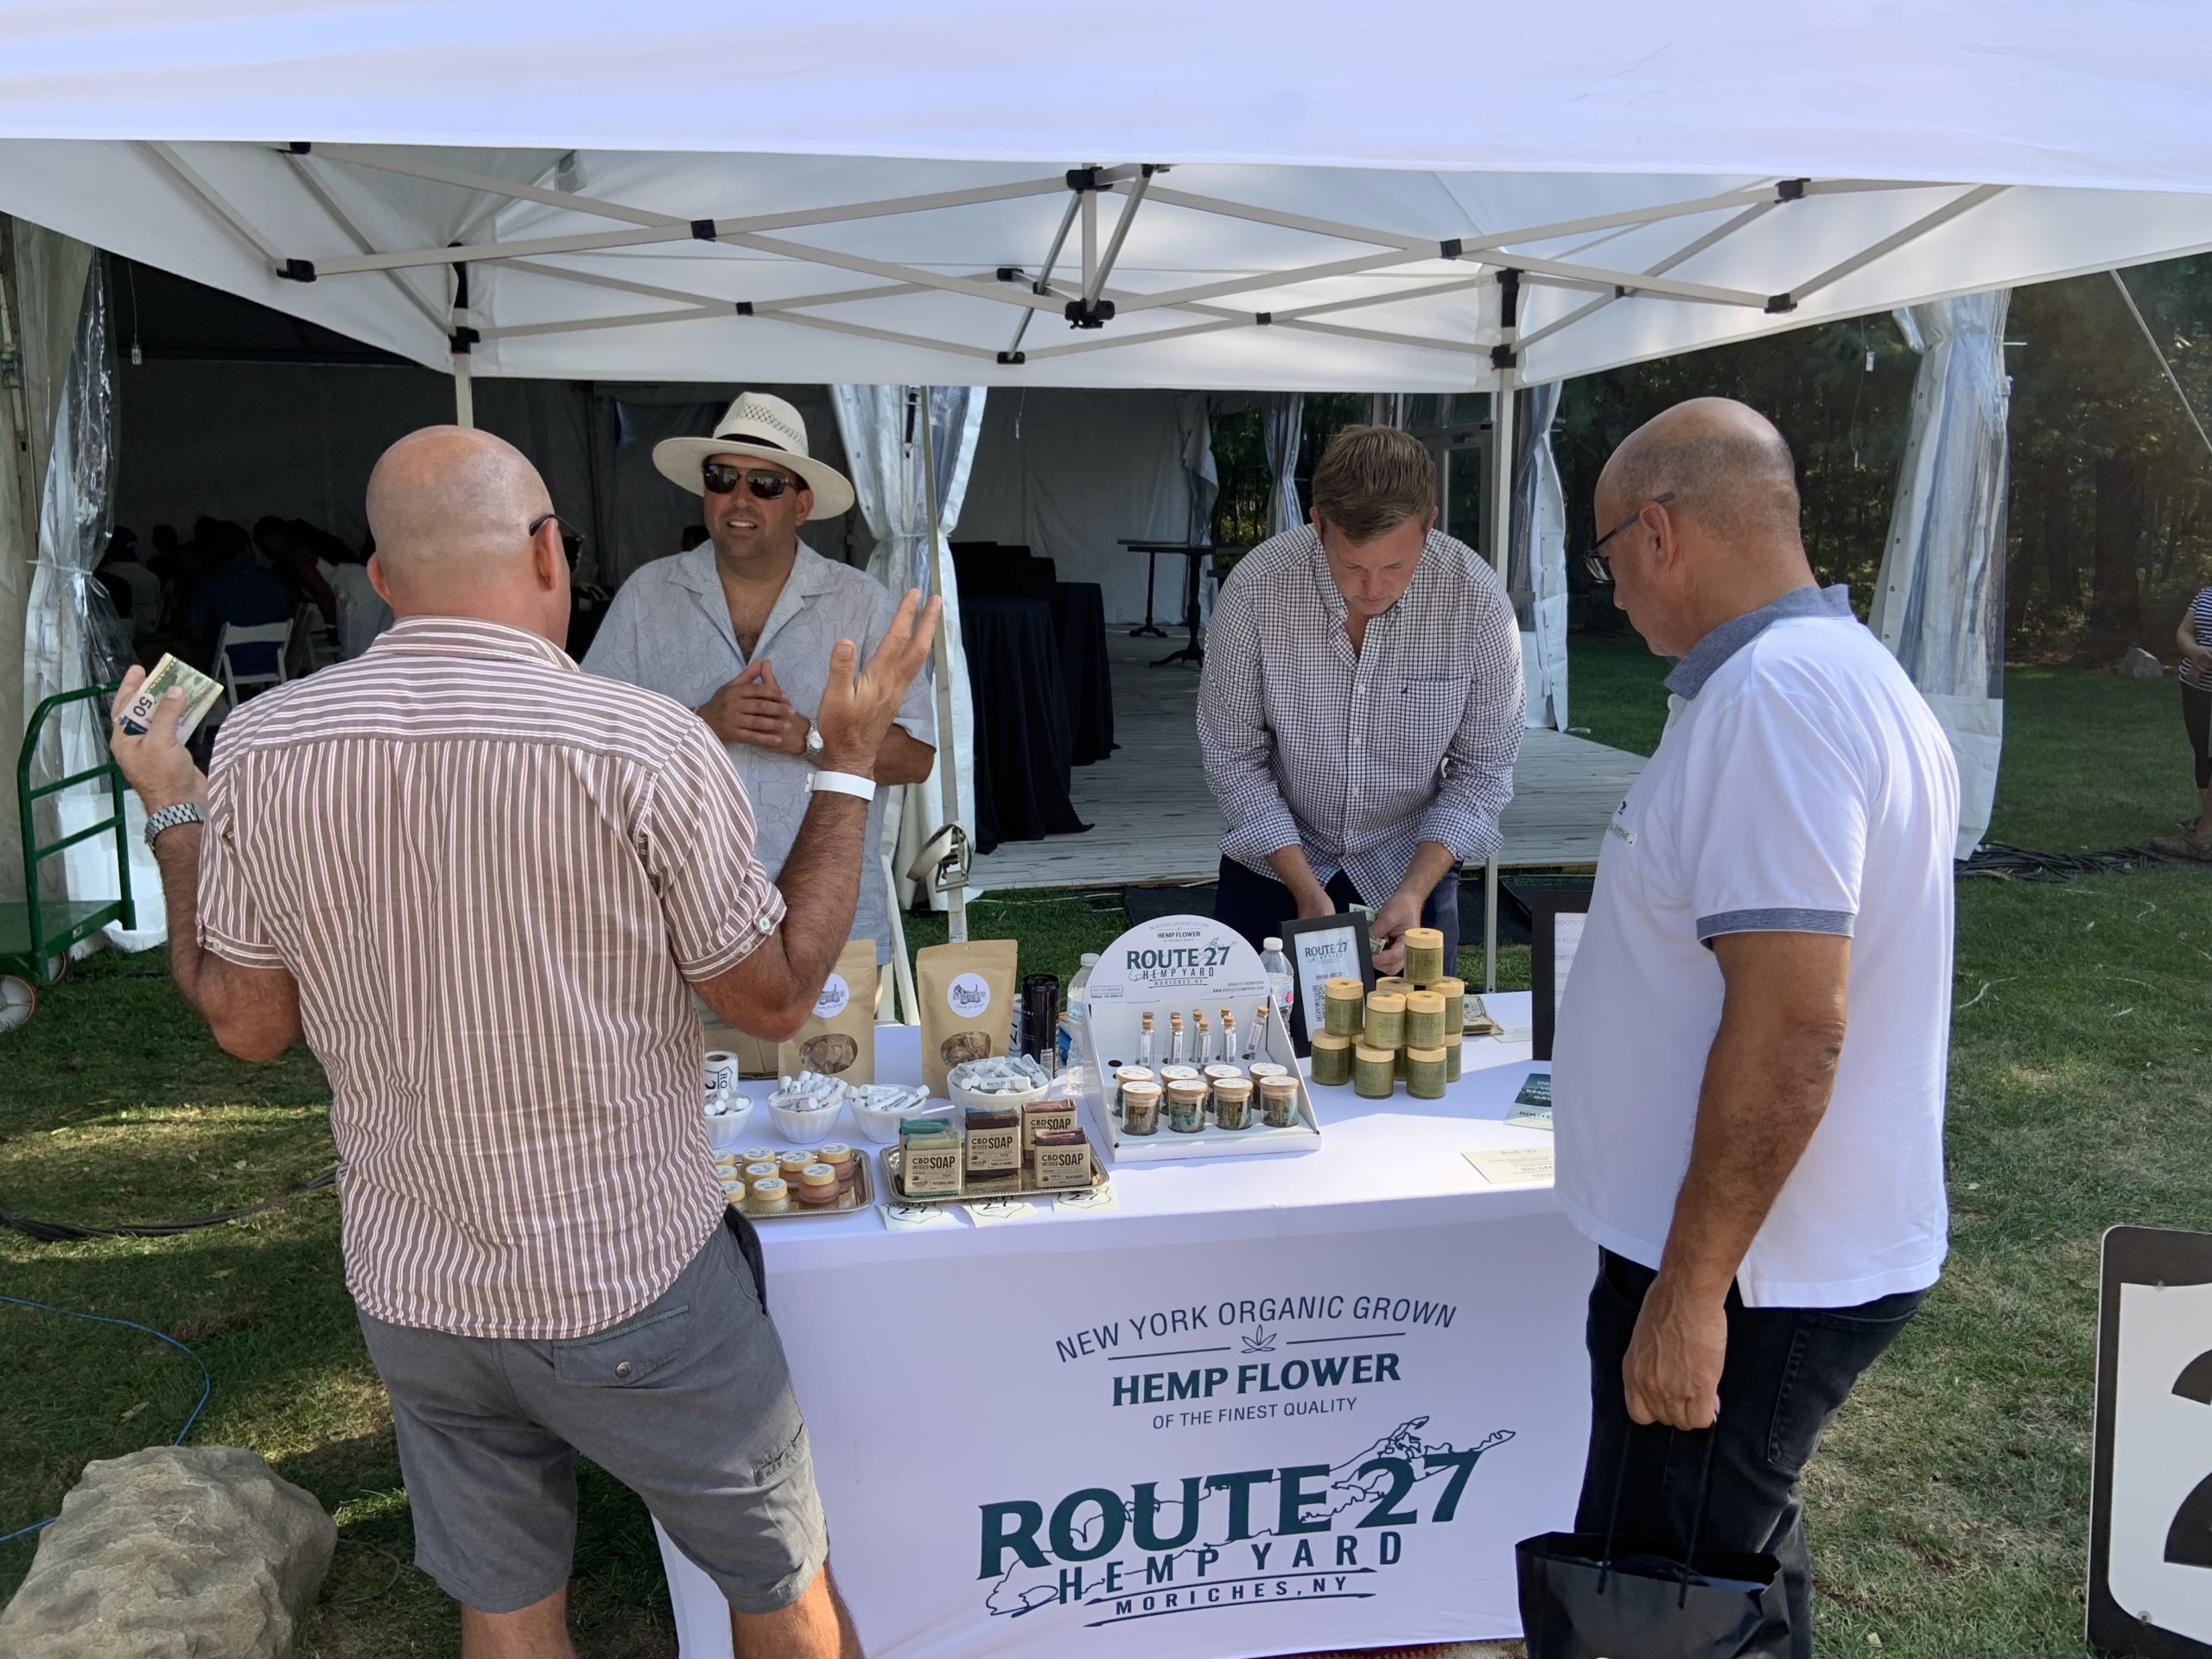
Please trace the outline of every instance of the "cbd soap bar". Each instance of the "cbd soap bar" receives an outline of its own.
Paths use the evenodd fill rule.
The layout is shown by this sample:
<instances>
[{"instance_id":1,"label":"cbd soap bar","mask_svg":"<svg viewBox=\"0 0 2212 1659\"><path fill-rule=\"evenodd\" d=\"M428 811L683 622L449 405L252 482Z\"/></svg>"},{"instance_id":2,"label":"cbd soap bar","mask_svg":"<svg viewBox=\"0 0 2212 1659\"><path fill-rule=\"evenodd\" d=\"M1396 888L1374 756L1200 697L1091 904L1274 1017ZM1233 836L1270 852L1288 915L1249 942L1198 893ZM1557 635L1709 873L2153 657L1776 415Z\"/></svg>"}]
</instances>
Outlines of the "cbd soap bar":
<instances>
[{"instance_id":1,"label":"cbd soap bar","mask_svg":"<svg viewBox=\"0 0 2212 1659\"><path fill-rule=\"evenodd\" d=\"M1033 1184L1038 1189L1050 1190L1089 1188L1093 1181L1092 1155L1087 1139L1078 1130L1040 1135L1033 1150Z\"/></svg>"},{"instance_id":2,"label":"cbd soap bar","mask_svg":"<svg viewBox=\"0 0 2212 1659\"><path fill-rule=\"evenodd\" d=\"M1020 1112L1023 1150L1033 1149L1039 1135L1067 1132L1076 1128L1077 1107L1073 1100L1047 1100L1023 1105Z\"/></svg>"},{"instance_id":3,"label":"cbd soap bar","mask_svg":"<svg viewBox=\"0 0 2212 1659\"><path fill-rule=\"evenodd\" d=\"M957 1135L941 1139L908 1141L902 1149L901 1188L909 1198L957 1197L963 1190L963 1147Z\"/></svg>"}]
</instances>

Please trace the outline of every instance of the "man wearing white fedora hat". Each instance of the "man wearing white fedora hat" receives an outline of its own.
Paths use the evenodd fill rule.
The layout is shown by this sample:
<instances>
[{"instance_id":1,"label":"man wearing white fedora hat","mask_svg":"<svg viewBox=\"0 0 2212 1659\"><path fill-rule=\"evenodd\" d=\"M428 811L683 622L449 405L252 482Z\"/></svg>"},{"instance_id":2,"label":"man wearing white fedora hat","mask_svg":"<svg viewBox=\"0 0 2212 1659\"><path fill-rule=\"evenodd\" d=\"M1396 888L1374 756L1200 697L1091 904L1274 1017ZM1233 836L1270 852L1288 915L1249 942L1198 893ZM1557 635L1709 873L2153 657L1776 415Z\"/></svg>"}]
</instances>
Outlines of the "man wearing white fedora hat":
<instances>
[{"instance_id":1,"label":"man wearing white fedora hat","mask_svg":"<svg viewBox=\"0 0 2212 1659\"><path fill-rule=\"evenodd\" d=\"M883 637L897 608L893 596L865 572L820 556L798 539L802 524L844 513L854 503L852 485L833 467L811 456L804 417L785 399L749 391L737 397L708 437L664 439L654 448L654 466L671 481L702 497L709 541L687 552L656 560L639 569L617 593L582 665L587 671L663 693L696 709L724 743L757 816L757 855L772 873L781 868L804 816L821 745L811 720L825 686L832 647L840 638L855 641L865 657ZM871 855L881 843L884 788L926 779L934 761L934 722L929 683L917 677L875 759L878 786L864 844ZM880 963L889 957L887 892L864 863L852 937L876 939Z\"/></svg>"}]
</instances>

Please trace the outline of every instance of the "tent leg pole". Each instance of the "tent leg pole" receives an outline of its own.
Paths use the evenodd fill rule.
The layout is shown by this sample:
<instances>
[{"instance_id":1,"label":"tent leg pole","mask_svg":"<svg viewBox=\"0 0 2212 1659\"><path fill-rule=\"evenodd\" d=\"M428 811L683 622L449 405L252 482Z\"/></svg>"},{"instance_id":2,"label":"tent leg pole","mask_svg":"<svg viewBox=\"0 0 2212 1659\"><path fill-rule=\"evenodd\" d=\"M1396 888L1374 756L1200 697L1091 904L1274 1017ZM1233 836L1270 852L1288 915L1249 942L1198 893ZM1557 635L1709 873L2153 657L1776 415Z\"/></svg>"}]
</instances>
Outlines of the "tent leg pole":
<instances>
[{"instance_id":1,"label":"tent leg pole","mask_svg":"<svg viewBox=\"0 0 2212 1659\"><path fill-rule=\"evenodd\" d=\"M469 354L463 351L454 353L452 357L455 403L455 425L472 429L475 425L473 404L473 384L471 376Z\"/></svg>"},{"instance_id":2,"label":"tent leg pole","mask_svg":"<svg viewBox=\"0 0 2212 1659\"><path fill-rule=\"evenodd\" d=\"M1485 907L1484 992L1488 993L1497 990L1497 907L1499 866L1494 855L1485 862L1484 885Z\"/></svg>"},{"instance_id":3,"label":"tent leg pole","mask_svg":"<svg viewBox=\"0 0 2212 1659\"><path fill-rule=\"evenodd\" d=\"M1486 506L1490 560L1502 588L1506 586L1510 551L1515 442L1514 429L1519 274L1508 269L1500 275L1499 344L1492 358L1495 385L1492 395L1491 440ZM1485 909L1484 990L1497 989L1497 943L1499 859L1494 853L1484 864Z\"/></svg>"},{"instance_id":4,"label":"tent leg pole","mask_svg":"<svg viewBox=\"0 0 2212 1659\"><path fill-rule=\"evenodd\" d=\"M937 677L938 758L944 818L947 823L959 824L958 758L955 744L949 647L944 626L940 626L933 650L933 666ZM918 388L923 403L920 424L932 592L942 595L946 590L947 567L935 474L932 410L930 405L930 387ZM965 883L948 890L948 941L964 942L969 938Z\"/></svg>"},{"instance_id":5,"label":"tent leg pole","mask_svg":"<svg viewBox=\"0 0 2212 1659\"><path fill-rule=\"evenodd\" d=\"M918 1023L919 1007L914 985L893 859L887 853L879 858L887 894L887 909L892 935L890 944L893 970L893 1014L897 1023Z\"/></svg>"}]
</instances>

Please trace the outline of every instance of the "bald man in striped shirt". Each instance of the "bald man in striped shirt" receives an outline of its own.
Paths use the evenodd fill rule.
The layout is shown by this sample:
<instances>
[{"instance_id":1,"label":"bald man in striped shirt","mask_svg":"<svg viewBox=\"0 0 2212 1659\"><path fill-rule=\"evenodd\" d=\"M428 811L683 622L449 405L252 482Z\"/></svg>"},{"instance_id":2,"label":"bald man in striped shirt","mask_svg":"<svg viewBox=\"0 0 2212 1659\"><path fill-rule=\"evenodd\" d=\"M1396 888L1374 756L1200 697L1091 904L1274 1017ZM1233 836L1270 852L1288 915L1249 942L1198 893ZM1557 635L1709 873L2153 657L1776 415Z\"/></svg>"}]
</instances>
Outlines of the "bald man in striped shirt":
<instances>
[{"instance_id":1,"label":"bald man in striped shirt","mask_svg":"<svg viewBox=\"0 0 2212 1659\"><path fill-rule=\"evenodd\" d=\"M851 927L876 753L933 636L938 607L909 594L869 662L838 641L817 723L825 747L809 810L778 887L754 857L753 813L719 742L693 712L657 694L582 673L560 648L569 619L568 564L546 486L520 454L487 434L433 427L395 444L371 477L372 578L398 620L363 657L265 693L230 716L206 779L175 740L178 703L164 704L143 736L113 730L113 753L144 802L165 891L174 978L229 1052L269 1059L303 1033L331 1078L347 1286L391 1403L422 1566L461 1602L467 1659L569 1655L565 1614L578 1451L626 1483L728 1599L739 1658L849 1659L860 1647L834 1588L804 1431L766 1304L757 1246L715 1178L698 1104L702 1043L692 990L740 1030L783 1039L809 1014Z\"/></svg>"}]
</instances>

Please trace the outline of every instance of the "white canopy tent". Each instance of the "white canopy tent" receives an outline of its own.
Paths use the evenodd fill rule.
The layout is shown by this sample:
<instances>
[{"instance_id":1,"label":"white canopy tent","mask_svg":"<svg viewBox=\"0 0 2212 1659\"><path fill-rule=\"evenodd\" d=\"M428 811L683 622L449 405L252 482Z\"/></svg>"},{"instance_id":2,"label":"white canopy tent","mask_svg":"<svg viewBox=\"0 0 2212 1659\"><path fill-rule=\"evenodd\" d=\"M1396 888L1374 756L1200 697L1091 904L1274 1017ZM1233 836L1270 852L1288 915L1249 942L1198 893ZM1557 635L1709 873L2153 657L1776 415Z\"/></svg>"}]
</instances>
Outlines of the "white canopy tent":
<instances>
[{"instance_id":1,"label":"white canopy tent","mask_svg":"<svg viewBox=\"0 0 2212 1659\"><path fill-rule=\"evenodd\" d=\"M2083 15L2057 0L1785 10L1718 0L1686 16L1618 0L1582 0L1514 17L1397 0L1347 16L1304 0L1191 7L1141 0L1095 22L992 3L933 9L832 0L791 18L733 16L691 0L611 11L575 0L477 0L467 7L196 1L153 12L0 3L0 210L295 314L454 375L464 412L474 378L1299 390L1500 391L1815 322L2212 248L2212 131L2200 118L2212 65L2212 13L2137 2ZM1492 488L1491 556L1507 556L1510 491ZM1510 465L1512 398L1498 398L1493 460Z\"/></svg>"}]
</instances>

